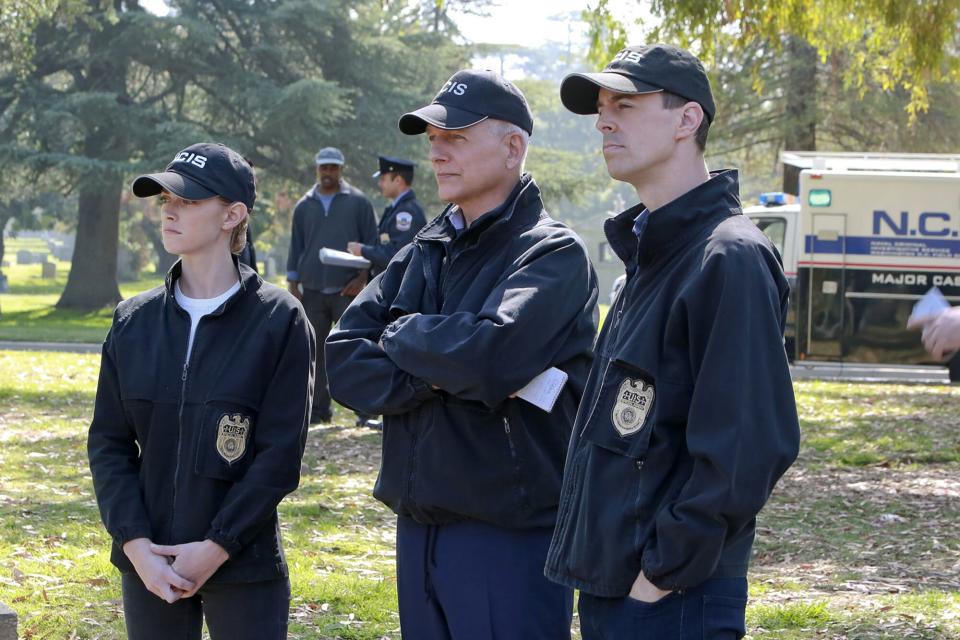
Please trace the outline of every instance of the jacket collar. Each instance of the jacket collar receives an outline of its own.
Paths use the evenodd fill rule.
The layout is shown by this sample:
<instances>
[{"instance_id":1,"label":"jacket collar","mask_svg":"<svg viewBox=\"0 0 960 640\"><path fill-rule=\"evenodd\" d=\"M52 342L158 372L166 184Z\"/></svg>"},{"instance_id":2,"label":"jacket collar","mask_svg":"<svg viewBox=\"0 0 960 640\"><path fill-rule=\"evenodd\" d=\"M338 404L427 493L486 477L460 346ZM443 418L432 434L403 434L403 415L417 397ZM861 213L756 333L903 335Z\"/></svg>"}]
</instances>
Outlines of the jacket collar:
<instances>
[{"instance_id":1,"label":"jacket collar","mask_svg":"<svg viewBox=\"0 0 960 640\"><path fill-rule=\"evenodd\" d=\"M605 221L604 230L612 248L624 263L629 263L635 260L641 264L649 264L707 226L715 224L716 219L742 213L739 195L738 172L734 169L711 172L710 179L660 208L648 213L645 227L639 238L634 234L633 227L636 218L646 207L641 203Z\"/></svg>"},{"instance_id":2,"label":"jacket collar","mask_svg":"<svg viewBox=\"0 0 960 640\"><path fill-rule=\"evenodd\" d=\"M415 194L412 189L408 189L395 200L390 202L384 209L386 215L388 215L399 208L401 204L410 201L415 200Z\"/></svg>"},{"instance_id":3,"label":"jacket collar","mask_svg":"<svg viewBox=\"0 0 960 640\"><path fill-rule=\"evenodd\" d=\"M415 237L422 240L449 241L455 238L465 238L477 243L492 230L502 228L512 222L520 224L532 217L538 219L544 208L540 195L541 191L530 173L524 173L507 199L497 207L485 213L475 220L469 227L458 233L448 219L448 214L455 209L457 205L448 205L441 214L422 229Z\"/></svg>"},{"instance_id":4,"label":"jacket collar","mask_svg":"<svg viewBox=\"0 0 960 640\"><path fill-rule=\"evenodd\" d=\"M260 287L263 281L258 274L248 266L240 262L237 255L231 255L240 283L240 290L226 301L218 310L214 311L211 315L219 315L234 305L236 300L242 297L248 292L256 292ZM164 285L168 299L177 305L174 290L176 282L182 275L182 261L178 259L166 274Z\"/></svg>"},{"instance_id":5,"label":"jacket collar","mask_svg":"<svg viewBox=\"0 0 960 640\"><path fill-rule=\"evenodd\" d=\"M408 189L390 204L390 208L396 208L402 203L415 198L415 195L412 189Z\"/></svg>"},{"instance_id":6,"label":"jacket collar","mask_svg":"<svg viewBox=\"0 0 960 640\"><path fill-rule=\"evenodd\" d=\"M353 187L343 178L341 178L339 191L332 195L345 194L349 194L353 192ZM315 199L319 201L320 197L319 185L315 183L307 194L308 197Z\"/></svg>"}]
</instances>

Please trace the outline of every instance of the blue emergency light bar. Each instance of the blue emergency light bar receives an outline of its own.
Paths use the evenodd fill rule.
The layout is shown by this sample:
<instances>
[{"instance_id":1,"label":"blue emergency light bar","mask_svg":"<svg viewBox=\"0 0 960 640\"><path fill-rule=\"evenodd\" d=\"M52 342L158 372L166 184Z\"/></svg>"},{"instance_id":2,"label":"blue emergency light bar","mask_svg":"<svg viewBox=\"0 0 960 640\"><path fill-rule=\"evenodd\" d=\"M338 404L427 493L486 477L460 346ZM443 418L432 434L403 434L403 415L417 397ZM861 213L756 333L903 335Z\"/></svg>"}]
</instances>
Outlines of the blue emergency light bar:
<instances>
[{"instance_id":1,"label":"blue emergency light bar","mask_svg":"<svg viewBox=\"0 0 960 640\"><path fill-rule=\"evenodd\" d=\"M783 192L768 192L760 194L759 199L760 205L768 207L787 204L787 195Z\"/></svg>"}]
</instances>

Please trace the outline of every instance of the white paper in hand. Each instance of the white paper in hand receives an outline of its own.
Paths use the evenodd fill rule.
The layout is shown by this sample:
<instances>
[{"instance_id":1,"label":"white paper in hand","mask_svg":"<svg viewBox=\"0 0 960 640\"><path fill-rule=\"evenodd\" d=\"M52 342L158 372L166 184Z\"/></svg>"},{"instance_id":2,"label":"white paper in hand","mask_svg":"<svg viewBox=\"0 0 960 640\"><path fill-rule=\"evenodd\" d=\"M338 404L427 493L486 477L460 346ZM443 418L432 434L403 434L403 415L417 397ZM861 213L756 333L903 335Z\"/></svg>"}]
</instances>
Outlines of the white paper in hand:
<instances>
[{"instance_id":1,"label":"white paper in hand","mask_svg":"<svg viewBox=\"0 0 960 640\"><path fill-rule=\"evenodd\" d=\"M515 394L518 397L549 413L553 407L568 378L567 373L555 367L552 367L537 376Z\"/></svg>"},{"instance_id":2,"label":"white paper in hand","mask_svg":"<svg viewBox=\"0 0 960 640\"><path fill-rule=\"evenodd\" d=\"M951 307L950 303L948 302L937 287L932 287L915 305L910 316L910 320L921 318L927 316L935 316Z\"/></svg>"},{"instance_id":3,"label":"white paper in hand","mask_svg":"<svg viewBox=\"0 0 960 640\"><path fill-rule=\"evenodd\" d=\"M361 256L356 256L350 253L326 248L321 248L319 252L319 259L322 264L332 266L336 266L363 269L369 268L371 264L369 260Z\"/></svg>"}]
</instances>

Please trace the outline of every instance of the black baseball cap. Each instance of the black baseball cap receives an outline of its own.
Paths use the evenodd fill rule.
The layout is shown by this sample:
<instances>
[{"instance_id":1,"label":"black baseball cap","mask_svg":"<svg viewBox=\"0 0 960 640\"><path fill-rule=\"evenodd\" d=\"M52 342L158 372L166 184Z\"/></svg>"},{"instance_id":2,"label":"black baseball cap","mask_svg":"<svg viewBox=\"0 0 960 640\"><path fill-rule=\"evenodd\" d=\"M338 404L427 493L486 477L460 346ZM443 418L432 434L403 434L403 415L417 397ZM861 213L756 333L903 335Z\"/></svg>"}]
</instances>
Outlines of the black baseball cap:
<instances>
[{"instance_id":1,"label":"black baseball cap","mask_svg":"<svg viewBox=\"0 0 960 640\"><path fill-rule=\"evenodd\" d=\"M687 51L670 45L660 44L630 46L620 51L601 73L575 73L567 75L562 82L560 89L561 100L566 108L576 114L597 114L597 101L600 88L624 94L641 94L667 91L700 104L708 120L712 123L716 110L709 80L700 60Z\"/></svg>"},{"instance_id":2,"label":"black baseball cap","mask_svg":"<svg viewBox=\"0 0 960 640\"><path fill-rule=\"evenodd\" d=\"M407 172L414 173L415 163L409 160L400 158L383 156L378 156L379 168L371 177L377 178L382 174L397 172Z\"/></svg>"},{"instance_id":3,"label":"black baseball cap","mask_svg":"<svg viewBox=\"0 0 960 640\"><path fill-rule=\"evenodd\" d=\"M526 100L521 91L514 85L495 72L487 70L461 70L454 74L443 86L431 104L402 116L398 123L400 130L406 135L415 135L424 133L428 124L446 130L462 129L491 118L513 123L531 135L533 130L533 118Z\"/></svg>"},{"instance_id":4,"label":"black baseball cap","mask_svg":"<svg viewBox=\"0 0 960 640\"><path fill-rule=\"evenodd\" d=\"M190 200L201 200L219 196L234 202L243 202L251 212L256 199L256 184L253 169L247 160L237 152L219 143L198 143L181 150L161 173L141 175L133 181L132 190L135 196L143 198L157 195L164 189L182 198Z\"/></svg>"}]
</instances>

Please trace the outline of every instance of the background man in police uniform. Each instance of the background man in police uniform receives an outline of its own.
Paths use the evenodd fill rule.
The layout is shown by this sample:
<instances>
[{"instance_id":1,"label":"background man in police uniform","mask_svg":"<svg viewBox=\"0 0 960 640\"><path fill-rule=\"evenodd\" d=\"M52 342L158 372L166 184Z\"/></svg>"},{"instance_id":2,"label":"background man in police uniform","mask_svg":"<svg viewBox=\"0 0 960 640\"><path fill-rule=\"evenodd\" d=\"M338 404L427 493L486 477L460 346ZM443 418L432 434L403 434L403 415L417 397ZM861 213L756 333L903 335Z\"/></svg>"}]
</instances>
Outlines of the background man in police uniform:
<instances>
[{"instance_id":1,"label":"background man in police uniform","mask_svg":"<svg viewBox=\"0 0 960 640\"><path fill-rule=\"evenodd\" d=\"M375 215L371 203L362 192L351 185L341 176L345 158L339 149L327 147L320 150L315 158L317 182L300 200L294 209L290 247L287 264L288 290L300 300L317 335L318 361L311 422L329 422L333 416L323 356L323 341L346 308L367 282L369 271L324 265L319 261L319 250L324 247L346 252L349 241L374 244L377 236ZM365 423L371 416L358 414L358 423Z\"/></svg>"},{"instance_id":2,"label":"background man in police uniform","mask_svg":"<svg viewBox=\"0 0 960 640\"><path fill-rule=\"evenodd\" d=\"M397 513L397 578L402 635L412 639L558 640L569 637L573 591L547 581L542 568L556 515L564 452L587 371L596 328L591 315L597 298L597 282L583 244L571 230L547 216L535 180L521 171L534 121L521 91L491 71L459 71L444 85L432 104L403 116L398 124L405 134L427 134L441 200L454 203L416 235L356 299L327 341L332 395L349 407L384 415L383 456L374 495ZM570 376L549 412L512 395L551 366Z\"/></svg>"},{"instance_id":3,"label":"background man in police uniform","mask_svg":"<svg viewBox=\"0 0 960 640\"><path fill-rule=\"evenodd\" d=\"M367 258L371 263L371 276L382 272L399 249L409 243L420 229L426 225L424 213L412 189L415 165L411 161L399 158L379 156L379 170L371 176L378 180L378 186L384 197L388 198L391 202L385 209L378 226L379 237L377 244L367 245L357 242L348 243L348 250L355 255Z\"/></svg>"},{"instance_id":4,"label":"background man in police uniform","mask_svg":"<svg viewBox=\"0 0 960 640\"><path fill-rule=\"evenodd\" d=\"M741 211L736 170L708 172L703 153L715 108L709 81L699 60L687 52L664 44L626 48L600 73L568 75L561 84L561 100L575 114L598 114L596 125L603 137L603 152L610 176L633 185L643 202L604 223L608 241L626 265L627 279L601 333L568 454L561 507L545 570L550 579L581 590L579 609L584 640L611 638L736 638L745 635L746 576L757 516L777 481L797 456L800 434L782 332L789 293L779 256L770 242Z\"/></svg>"}]
</instances>

